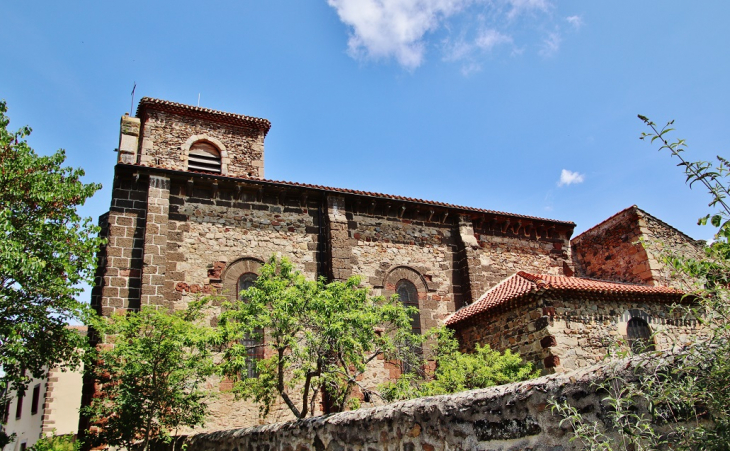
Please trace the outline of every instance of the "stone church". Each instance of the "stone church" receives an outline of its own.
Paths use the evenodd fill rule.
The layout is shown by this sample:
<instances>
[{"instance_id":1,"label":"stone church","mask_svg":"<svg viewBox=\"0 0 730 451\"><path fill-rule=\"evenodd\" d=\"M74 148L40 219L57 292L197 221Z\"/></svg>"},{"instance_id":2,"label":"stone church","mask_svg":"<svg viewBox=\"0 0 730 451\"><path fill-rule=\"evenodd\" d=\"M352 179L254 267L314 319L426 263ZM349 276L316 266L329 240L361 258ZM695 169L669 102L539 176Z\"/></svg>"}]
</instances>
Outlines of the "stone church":
<instances>
[{"instance_id":1,"label":"stone church","mask_svg":"<svg viewBox=\"0 0 730 451\"><path fill-rule=\"evenodd\" d=\"M571 240L575 223L379 193L264 179L264 142L271 125L268 120L143 97L135 117L123 116L110 210L99 219L107 245L100 250L96 283L92 293L92 306L102 315L151 304L180 308L196 296L215 291L231 297L257 276L258 269L273 253L285 256L310 279L342 280L357 273L374 294L399 294L402 301L418 307L419 319L413 327L424 330L444 324L455 329L465 350L477 343L488 343L498 350L514 349L546 372L563 371L593 363L605 355L606 337L629 337L661 330L678 339L694 330L696 323L670 311L668 306L683 299L669 273L638 239L659 238L684 252L699 253L703 245L633 206ZM214 412L208 429L258 424L257 408L223 393L212 402ZM373 371L375 381L391 376L386 365ZM278 409L266 421L288 420L286 409ZM654 343L666 347L670 341Z\"/></svg>"}]
</instances>

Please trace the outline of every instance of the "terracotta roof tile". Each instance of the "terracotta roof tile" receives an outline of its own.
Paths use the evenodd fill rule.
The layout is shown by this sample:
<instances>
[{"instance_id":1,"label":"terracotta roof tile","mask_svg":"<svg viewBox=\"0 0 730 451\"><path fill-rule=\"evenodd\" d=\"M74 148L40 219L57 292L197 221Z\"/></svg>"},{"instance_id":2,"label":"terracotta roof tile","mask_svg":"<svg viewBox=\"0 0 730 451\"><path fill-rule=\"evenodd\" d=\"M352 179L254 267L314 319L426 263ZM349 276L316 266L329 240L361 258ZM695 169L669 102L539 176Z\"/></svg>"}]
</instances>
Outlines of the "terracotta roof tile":
<instances>
[{"instance_id":1,"label":"terracotta roof tile","mask_svg":"<svg viewBox=\"0 0 730 451\"><path fill-rule=\"evenodd\" d=\"M575 277L536 274L532 274L521 271L504 280L481 296L478 301L457 311L446 320L446 325L452 325L507 303L512 300L543 290L551 290L567 292L589 292L610 295L623 294L654 295L667 296L668 299L677 300L684 293L671 287L637 285Z\"/></svg>"},{"instance_id":2,"label":"terracotta roof tile","mask_svg":"<svg viewBox=\"0 0 730 451\"><path fill-rule=\"evenodd\" d=\"M139 166L162 170L169 172L183 174L188 174L192 173L217 178L243 180L254 182L284 186L299 187L346 194L350 194L424 204L455 209L481 213L486 213L528 219L575 226L575 223L571 221L563 221L533 216L517 214L464 206L403 196L380 193L343 188L330 187L326 186L286 181L279 181L246 176L224 176L207 172L189 170L185 171L175 170L147 164L128 165L119 163L120 166Z\"/></svg>"},{"instance_id":3,"label":"terracotta roof tile","mask_svg":"<svg viewBox=\"0 0 730 451\"><path fill-rule=\"evenodd\" d=\"M271 126L270 121L266 119L253 117L210 109L147 97L143 97L139 103L137 111L137 117L141 117L141 113L148 107L185 115L191 115L214 116L218 119L222 119L227 122L250 124L258 127L264 130L264 134L268 133Z\"/></svg>"}]
</instances>

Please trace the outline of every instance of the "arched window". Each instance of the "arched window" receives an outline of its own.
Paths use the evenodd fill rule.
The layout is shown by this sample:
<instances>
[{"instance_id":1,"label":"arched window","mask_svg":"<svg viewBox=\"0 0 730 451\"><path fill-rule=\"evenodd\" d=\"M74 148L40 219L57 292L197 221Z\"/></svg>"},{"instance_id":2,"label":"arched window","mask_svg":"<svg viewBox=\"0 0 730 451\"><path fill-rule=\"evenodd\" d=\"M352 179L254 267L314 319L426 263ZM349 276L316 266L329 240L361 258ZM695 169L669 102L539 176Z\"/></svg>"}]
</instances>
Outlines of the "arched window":
<instances>
[{"instance_id":1,"label":"arched window","mask_svg":"<svg viewBox=\"0 0 730 451\"><path fill-rule=\"evenodd\" d=\"M253 286L258 276L254 273L248 272L241 275L238 280L237 288L237 292L241 295L240 293L245 290Z\"/></svg>"},{"instance_id":2,"label":"arched window","mask_svg":"<svg viewBox=\"0 0 730 451\"><path fill-rule=\"evenodd\" d=\"M217 173L221 173L222 162L220 151L213 145L204 141L197 141L190 148L188 158L188 168L194 170L198 170Z\"/></svg>"},{"instance_id":3,"label":"arched window","mask_svg":"<svg viewBox=\"0 0 730 451\"><path fill-rule=\"evenodd\" d=\"M653 342L652 333L647 321L639 317L632 317L627 324L627 338L632 351L636 354L647 351L654 351L655 347Z\"/></svg>"},{"instance_id":4,"label":"arched window","mask_svg":"<svg viewBox=\"0 0 730 451\"><path fill-rule=\"evenodd\" d=\"M419 308L418 299L418 293L414 284L408 280L402 278L396 285L396 294L398 295L400 302L404 304L407 307L412 307ZM417 312L411 316L412 331L417 334L421 334L421 329L420 312Z\"/></svg>"},{"instance_id":5,"label":"arched window","mask_svg":"<svg viewBox=\"0 0 730 451\"><path fill-rule=\"evenodd\" d=\"M245 336L241 341L241 345L245 346L247 351L246 362L246 375L249 379L258 377L257 362L263 358L263 329L255 329L253 334ZM242 301L246 301L243 292L253 286L258 276L254 273L247 272L241 275L238 280L237 287L237 291L239 296Z\"/></svg>"},{"instance_id":6,"label":"arched window","mask_svg":"<svg viewBox=\"0 0 730 451\"><path fill-rule=\"evenodd\" d=\"M395 290L400 302L406 307L412 307L419 308L418 299L418 293L414 284L410 281L406 279L402 279L397 282ZM420 369L419 361L422 354L422 348L416 344L409 344L409 346L418 358L413 362L412 358L405 358L401 360L401 371L404 373L418 372ZM421 334L421 326L420 311L416 311L411 317L411 327L414 334Z\"/></svg>"}]
</instances>

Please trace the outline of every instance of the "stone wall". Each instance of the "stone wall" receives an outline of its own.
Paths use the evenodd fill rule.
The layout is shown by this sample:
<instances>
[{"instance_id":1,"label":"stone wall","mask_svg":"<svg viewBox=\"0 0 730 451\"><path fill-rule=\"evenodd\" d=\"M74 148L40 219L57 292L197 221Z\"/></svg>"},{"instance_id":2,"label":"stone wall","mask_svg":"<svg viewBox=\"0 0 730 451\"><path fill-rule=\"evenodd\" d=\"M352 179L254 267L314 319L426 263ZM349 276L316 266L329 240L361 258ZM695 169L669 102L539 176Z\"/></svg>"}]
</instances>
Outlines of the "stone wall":
<instances>
[{"instance_id":1,"label":"stone wall","mask_svg":"<svg viewBox=\"0 0 730 451\"><path fill-rule=\"evenodd\" d=\"M563 270L553 249L569 235L573 225L561 223L563 237L495 230L488 233L477 225L481 214L456 213L447 208L426 207L422 205L266 182L198 174L121 164L117 168L111 211L104 218L104 231L110 242L99 252L100 264L92 305L105 316L118 309L135 309L147 304L182 309L197 296L213 293L235 298L237 277L247 272L257 273L260 266L273 255L285 256L311 280L321 276L334 281L355 274L362 275L363 284L371 288L374 295L392 296L400 279L412 282L417 289L422 331L438 326L457 308L474 297L470 289L480 278L494 273L489 282L523 267L539 272L559 272ZM210 380L210 387L222 393L210 401L214 412L208 428L215 429L229 424L250 425L292 418L283 405L277 406L270 417L262 421L254 405L234 400L225 390L231 386L228 380ZM362 382L371 387L399 375L399 366L380 360L373 363ZM212 311L209 321L216 325L217 313ZM493 214L491 219L509 220ZM481 265L483 255L490 263Z\"/></svg>"},{"instance_id":2,"label":"stone wall","mask_svg":"<svg viewBox=\"0 0 730 451\"><path fill-rule=\"evenodd\" d=\"M641 234L638 222L639 220L638 209L633 207L622 211L573 239L571 243L577 276L639 284L653 285L653 276L648 263L648 256L643 246L639 241Z\"/></svg>"},{"instance_id":3,"label":"stone wall","mask_svg":"<svg viewBox=\"0 0 730 451\"><path fill-rule=\"evenodd\" d=\"M566 296L545 298L544 304L550 305L551 313L547 331L551 339L550 351L553 356L557 371L566 371L589 366L605 359L609 351L628 350L626 339L627 321L636 316L645 320L654 334L653 342L657 350L671 350L689 343L692 336L697 334L702 328L696 319L680 306L673 309L671 303L649 296L645 297L623 298L617 295L612 299L590 299L589 297Z\"/></svg>"},{"instance_id":4,"label":"stone wall","mask_svg":"<svg viewBox=\"0 0 730 451\"><path fill-rule=\"evenodd\" d=\"M564 399L585 414L587 420L601 423L608 409L601 401L605 393L597 393L594 384L608 373L621 372L624 377L631 379L634 362L596 366L573 373L552 375L529 381L450 395L424 398L372 408L307 419L303 421L262 426L246 429L233 429L191 436L186 439L187 451L233 451L240 450L263 451L388 451L485 450L504 451L533 450L558 451L580 449L580 442L570 440L572 433L567 424L560 425L561 418L552 413L548 402L554 399Z\"/></svg>"},{"instance_id":5,"label":"stone wall","mask_svg":"<svg viewBox=\"0 0 730 451\"><path fill-rule=\"evenodd\" d=\"M502 310L489 314L480 315L451 327L455 329L460 346L462 352L473 352L477 344L488 345L493 349L502 352L508 349L514 352L518 352L525 361L532 363L539 369L553 368L549 346L543 346L545 337L550 335L547 329L548 321L544 304L538 299L531 299L518 305L512 306L507 311Z\"/></svg>"},{"instance_id":6,"label":"stone wall","mask_svg":"<svg viewBox=\"0 0 730 451\"><path fill-rule=\"evenodd\" d=\"M571 244L578 276L648 285L662 285L679 286L679 281L661 261L660 248L676 254L693 257L700 256L704 242L693 239L635 206L631 206L573 239Z\"/></svg>"},{"instance_id":7,"label":"stone wall","mask_svg":"<svg viewBox=\"0 0 730 451\"><path fill-rule=\"evenodd\" d=\"M662 262L661 253L667 252L677 255L692 258L700 259L704 257L704 251L705 241L695 240L678 230L655 217L639 209L639 214L642 221L642 233L647 241L644 245L649 255L653 257L650 261L657 263L652 267L653 277L660 285L675 286L682 289L682 279Z\"/></svg>"},{"instance_id":8,"label":"stone wall","mask_svg":"<svg viewBox=\"0 0 730 451\"><path fill-rule=\"evenodd\" d=\"M609 353L629 349L626 340L627 324L630 319L637 316L646 321L654 334L653 341L657 350L670 350L677 346L686 345L702 328L696 319L683 307L672 308L672 300L655 296L588 293L575 293L563 294L547 291L517 301L497 311L486 312L450 327L455 330L463 351L472 351L476 344L488 344L494 349L501 351L508 349L519 353L526 360L545 372L564 372L593 365L604 360Z\"/></svg>"},{"instance_id":9,"label":"stone wall","mask_svg":"<svg viewBox=\"0 0 730 451\"><path fill-rule=\"evenodd\" d=\"M526 219L505 219L488 217L475 223L474 233L478 243L476 254L478 261L477 272L481 275L477 278L478 289L471 290L479 294L474 301L489 289L518 271L524 271L539 274L562 275L573 276L573 264L570 251L570 232L558 229L553 225Z\"/></svg>"},{"instance_id":10,"label":"stone wall","mask_svg":"<svg viewBox=\"0 0 730 451\"><path fill-rule=\"evenodd\" d=\"M101 236L107 239L106 245L101 248L97 256L98 264L91 296L91 305L99 314L109 315L118 309L139 308L141 296L143 256L144 250L144 235L146 228L148 180L141 180L130 173L124 177L115 177L110 211L100 218Z\"/></svg>"},{"instance_id":11,"label":"stone wall","mask_svg":"<svg viewBox=\"0 0 730 451\"><path fill-rule=\"evenodd\" d=\"M153 106L147 106L142 117L142 131L140 136L139 163L168 169L187 170L187 151L193 143L200 140L210 142L222 151L222 162L225 166L223 174L233 176L247 176L264 178L264 142L265 132L255 125L247 126L216 122L209 120L156 110Z\"/></svg>"}]
</instances>

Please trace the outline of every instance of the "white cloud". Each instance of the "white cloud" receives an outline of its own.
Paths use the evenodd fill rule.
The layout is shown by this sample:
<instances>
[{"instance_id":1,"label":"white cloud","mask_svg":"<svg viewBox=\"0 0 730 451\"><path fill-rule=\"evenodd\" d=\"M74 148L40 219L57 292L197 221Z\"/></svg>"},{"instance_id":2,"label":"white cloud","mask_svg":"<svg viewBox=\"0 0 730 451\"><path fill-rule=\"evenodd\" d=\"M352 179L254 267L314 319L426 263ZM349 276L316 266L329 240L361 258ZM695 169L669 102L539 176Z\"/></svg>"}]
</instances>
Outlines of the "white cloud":
<instances>
[{"instance_id":1,"label":"white cloud","mask_svg":"<svg viewBox=\"0 0 730 451\"><path fill-rule=\"evenodd\" d=\"M328 4L335 8L342 22L353 28L348 42L348 50L351 56L377 59L394 57L401 66L409 69L414 69L423 63L425 47L423 40L425 34L438 28L445 19L463 9L471 0L328 0Z\"/></svg>"},{"instance_id":2,"label":"white cloud","mask_svg":"<svg viewBox=\"0 0 730 451\"><path fill-rule=\"evenodd\" d=\"M562 169L559 182L558 181L558 186L562 186L574 184L578 184L584 182L585 176L582 174L565 169Z\"/></svg>"},{"instance_id":3,"label":"white cloud","mask_svg":"<svg viewBox=\"0 0 730 451\"><path fill-rule=\"evenodd\" d=\"M475 45L479 48L483 50L489 51L497 45L507 43L512 43L512 39L509 35L503 34L496 30L492 29L483 29L477 37L475 41Z\"/></svg>"},{"instance_id":4,"label":"white cloud","mask_svg":"<svg viewBox=\"0 0 730 451\"><path fill-rule=\"evenodd\" d=\"M581 28L582 27L584 23L582 17L578 16L579 15L576 15L572 16L566 17L566 21L571 25L577 30Z\"/></svg>"},{"instance_id":5,"label":"white cloud","mask_svg":"<svg viewBox=\"0 0 730 451\"><path fill-rule=\"evenodd\" d=\"M548 58L554 55L559 50L562 38L559 32L555 31L556 32L550 32L543 40L541 48L539 54L543 57Z\"/></svg>"},{"instance_id":6,"label":"white cloud","mask_svg":"<svg viewBox=\"0 0 730 451\"><path fill-rule=\"evenodd\" d=\"M555 30L544 37L537 50L540 55L547 58L558 52L562 40L559 21L565 20L576 29L582 25L582 18L578 15L556 18L553 13L555 0L327 0L328 5L335 9L340 19L349 29L348 54L354 58L365 60L394 60L409 71L423 64L432 39L438 39L441 44L435 47L442 52L442 60L461 63L464 75L480 70L485 56L501 46L512 47L511 56L519 56L525 48L533 47L519 39L533 34L529 30Z\"/></svg>"},{"instance_id":7,"label":"white cloud","mask_svg":"<svg viewBox=\"0 0 730 451\"><path fill-rule=\"evenodd\" d=\"M510 44L514 43L512 37L490 28L483 28L478 33L476 37L470 41L466 41L463 37L454 42L444 41L444 61L462 61L461 73L466 77L482 70L482 64L476 60L482 54L491 52L497 45Z\"/></svg>"},{"instance_id":8,"label":"white cloud","mask_svg":"<svg viewBox=\"0 0 730 451\"><path fill-rule=\"evenodd\" d=\"M551 5L550 0L507 0L511 8L507 16L509 19L513 19L518 16L524 13L538 11L546 12Z\"/></svg>"}]
</instances>

